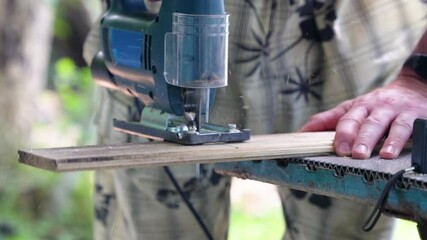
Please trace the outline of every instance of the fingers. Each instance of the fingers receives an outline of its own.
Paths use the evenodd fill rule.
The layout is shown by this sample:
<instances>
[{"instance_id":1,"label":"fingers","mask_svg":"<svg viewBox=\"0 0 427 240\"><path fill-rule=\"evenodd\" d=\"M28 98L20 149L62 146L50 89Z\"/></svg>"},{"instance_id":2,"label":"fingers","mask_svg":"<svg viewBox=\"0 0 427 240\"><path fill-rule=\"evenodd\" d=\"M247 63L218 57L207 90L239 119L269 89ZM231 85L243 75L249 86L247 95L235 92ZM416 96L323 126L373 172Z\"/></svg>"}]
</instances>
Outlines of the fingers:
<instances>
[{"instance_id":1,"label":"fingers","mask_svg":"<svg viewBox=\"0 0 427 240\"><path fill-rule=\"evenodd\" d=\"M346 101L341 104L330 110L313 115L303 127L299 130L300 132L321 131L328 131L335 130L337 124L339 119L344 115L351 106L351 101Z\"/></svg>"},{"instance_id":2,"label":"fingers","mask_svg":"<svg viewBox=\"0 0 427 240\"><path fill-rule=\"evenodd\" d=\"M357 103L353 100L345 102L330 110L312 116L309 120L299 131L319 131L336 130L336 134L334 142L334 146L336 154L342 156L352 156L353 158L364 159L369 158L374 148L381 140L386 132L389 130L389 134L380 151L380 157L388 159L397 158L412 133L413 122L419 114L413 111L406 111L396 106L379 102L364 104L361 100Z\"/></svg>"},{"instance_id":3,"label":"fingers","mask_svg":"<svg viewBox=\"0 0 427 240\"><path fill-rule=\"evenodd\" d=\"M383 146L380 151L380 157L387 159L393 159L398 157L404 146L412 134L413 123L417 115L408 113L396 115L393 111L385 109L378 109L368 115L367 109L359 108L355 108L348 112L339 122L336 129L337 133L335 139L334 144L337 154L343 156L351 156L358 159L364 159L369 158L374 148L383 137L391 124L388 136L385 141Z\"/></svg>"},{"instance_id":4,"label":"fingers","mask_svg":"<svg viewBox=\"0 0 427 240\"><path fill-rule=\"evenodd\" d=\"M357 107L352 109L343 116L339 121L336 127L336 134L334 142L334 145L336 153L341 156L347 156L351 155L352 151L353 144L356 137L364 120L368 115L367 109L363 107Z\"/></svg>"},{"instance_id":5,"label":"fingers","mask_svg":"<svg viewBox=\"0 0 427 240\"><path fill-rule=\"evenodd\" d=\"M373 112L364 120L362 125L357 136L354 141L354 144L352 150L352 158L364 159L369 158L373 150L379 141L381 140L388 129L391 123L396 117L394 112L390 110L384 109L378 109Z\"/></svg>"},{"instance_id":6,"label":"fingers","mask_svg":"<svg viewBox=\"0 0 427 240\"><path fill-rule=\"evenodd\" d=\"M404 146L410 137L412 133L413 123L416 118L416 116L412 114L402 114L397 116L391 126L389 134L385 141L383 146L380 151L380 157L387 159L393 159L398 157Z\"/></svg>"}]
</instances>

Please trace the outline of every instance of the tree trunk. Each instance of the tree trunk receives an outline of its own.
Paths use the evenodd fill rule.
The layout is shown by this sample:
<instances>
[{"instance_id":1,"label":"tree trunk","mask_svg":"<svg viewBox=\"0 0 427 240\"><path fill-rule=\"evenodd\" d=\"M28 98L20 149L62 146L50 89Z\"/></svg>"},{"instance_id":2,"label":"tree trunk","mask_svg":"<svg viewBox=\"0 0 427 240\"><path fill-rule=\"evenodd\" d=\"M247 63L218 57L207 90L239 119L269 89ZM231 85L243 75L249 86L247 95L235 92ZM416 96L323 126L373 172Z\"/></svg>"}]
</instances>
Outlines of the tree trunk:
<instances>
[{"instance_id":1,"label":"tree trunk","mask_svg":"<svg viewBox=\"0 0 427 240\"><path fill-rule=\"evenodd\" d=\"M2 156L0 163L3 169L4 165L9 166L13 165L9 162L16 162L16 151L19 146L25 145L32 127L33 117L36 113L37 109L37 104L35 100L43 88L45 82L51 47L51 43L53 15L53 6L49 5L47 1L19 0L1 0L0 5L0 115L0 156Z\"/></svg>"},{"instance_id":2,"label":"tree trunk","mask_svg":"<svg viewBox=\"0 0 427 240\"><path fill-rule=\"evenodd\" d=\"M0 205L4 206L0 210L0 240L9 236L16 236L20 239L56 239L60 236L72 236L72 239L86 239L91 235L90 230L91 212L80 202L78 206L71 197L71 189L67 188L72 181L74 187L76 178L69 180L70 175L60 176L37 172L37 169L24 169L18 165L17 149L24 147L42 141L38 139L32 144L30 137L34 126L40 123L42 112L37 103L40 96L46 85L52 46L56 4L61 4L70 0L39 1L29 0L0 0L0 170ZM81 45L83 40L84 32L88 30L89 21L81 18L86 13L82 12L79 16L73 16L74 22L82 29L76 34L77 38L72 45L64 40L63 46L70 47L63 54L69 56L70 52L76 54L71 57L81 60ZM39 229L33 232L21 230L26 227L30 229ZM66 186L58 184L62 179L67 182ZM9 221L8 216L14 216L17 220ZM54 204L58 198L61 204ZM88 195L82 199L88 201Z\"/></svg>"}]
</instances>

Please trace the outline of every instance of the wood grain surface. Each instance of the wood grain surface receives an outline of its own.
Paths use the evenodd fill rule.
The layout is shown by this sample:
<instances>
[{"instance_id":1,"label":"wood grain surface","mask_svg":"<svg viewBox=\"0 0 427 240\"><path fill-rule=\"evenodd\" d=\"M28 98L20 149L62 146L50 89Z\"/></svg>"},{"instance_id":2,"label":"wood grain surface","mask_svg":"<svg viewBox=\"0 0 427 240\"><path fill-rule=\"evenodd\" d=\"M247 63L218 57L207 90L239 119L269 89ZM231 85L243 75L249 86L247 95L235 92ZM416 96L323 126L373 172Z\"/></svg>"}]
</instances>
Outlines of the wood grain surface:
<instances>
[{"instance_id":1,"label":"wood grain surface","mask_svg":"<svg viewBox=\"0 0 427 240\"><path fill-rule=\"evenodd\" d=\"M146 143L138 143L115 145L101 145L43 149L33 149L19 150L19 162L25 164L38 168L56 172L88 170L95 170L109 168L125 168L156 167L168 165L225 162L252 160L260 160L321 155L329 154L333 152L333 139L336 132L313 132L309 133L300 133L280 134L262 135L252 136L250 140L240 143L207 144L192 146L188 146L162 141Z\"/></svg>"}]
</instances>

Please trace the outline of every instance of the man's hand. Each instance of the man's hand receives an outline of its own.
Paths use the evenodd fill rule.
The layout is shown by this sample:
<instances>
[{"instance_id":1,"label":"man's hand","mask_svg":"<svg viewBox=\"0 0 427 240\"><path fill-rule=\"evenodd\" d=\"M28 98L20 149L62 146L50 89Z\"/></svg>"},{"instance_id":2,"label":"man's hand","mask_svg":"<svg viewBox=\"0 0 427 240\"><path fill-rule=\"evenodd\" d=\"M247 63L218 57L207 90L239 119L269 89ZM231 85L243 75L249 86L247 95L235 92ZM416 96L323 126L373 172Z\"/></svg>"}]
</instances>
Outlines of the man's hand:
<instances>
[{"instance_id":1,"label":"man's hand","mask_svg":"<svg viewBox=\"0 0 427 240\"><path fill-rule=\"evenodd\" d=\"M343 156L351 156L355 158L364 159L369 158L375 146L386 136L384 143L380 151L380 157L390 159L397 158L407 141L411 136L413 123L416 118L427 117L427 84L423 82L419 78L412 70L404 68L401 72L397 79L387 86L375 90L371 92L351 100L346 101L332 109L312 116L306 124L302 127L300 131L319 131L336 130L334 145L337 154Z\"/></svg>"}]
</instances>

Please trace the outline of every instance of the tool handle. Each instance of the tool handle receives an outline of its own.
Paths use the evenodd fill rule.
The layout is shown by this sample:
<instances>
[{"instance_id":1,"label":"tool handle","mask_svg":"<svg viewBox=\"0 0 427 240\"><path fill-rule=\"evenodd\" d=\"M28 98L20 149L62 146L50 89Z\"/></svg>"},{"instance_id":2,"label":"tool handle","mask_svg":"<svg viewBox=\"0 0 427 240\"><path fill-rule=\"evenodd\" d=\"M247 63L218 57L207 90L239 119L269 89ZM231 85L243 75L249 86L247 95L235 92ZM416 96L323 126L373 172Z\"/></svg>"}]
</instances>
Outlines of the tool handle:
<instances>
[{"instance_id":1,"label":"tool handle","mask_svg":"<svg viewBox=\"0 0 427 240\"><path fill-rule=\"evenodd\" d=\"M419 118L414 121L412 137L413 138L412 155L412 166L416 167L415 171L422 173L427 173L427 119L423 118Z\"/></svg>"}]
</instances>

